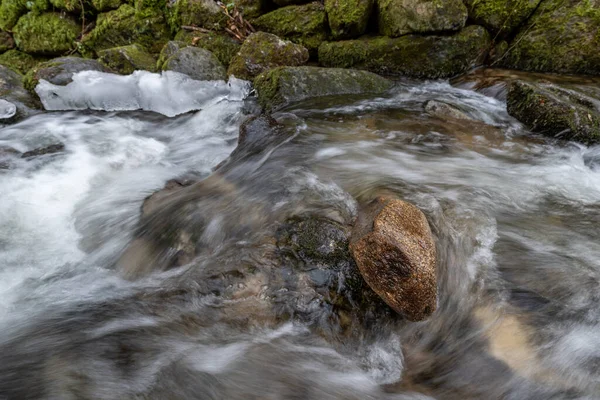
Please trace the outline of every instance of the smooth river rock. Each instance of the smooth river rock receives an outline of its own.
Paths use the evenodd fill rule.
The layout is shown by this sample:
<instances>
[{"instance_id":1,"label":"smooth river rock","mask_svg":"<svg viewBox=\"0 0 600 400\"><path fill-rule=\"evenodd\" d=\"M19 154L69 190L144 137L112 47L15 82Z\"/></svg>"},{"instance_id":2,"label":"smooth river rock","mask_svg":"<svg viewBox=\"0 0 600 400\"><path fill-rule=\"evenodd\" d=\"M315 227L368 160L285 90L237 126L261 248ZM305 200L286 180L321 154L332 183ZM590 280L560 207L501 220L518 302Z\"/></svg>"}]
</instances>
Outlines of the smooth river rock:
<instances>
[{"instance_id":1,"label":"smooth river rock","mask_svg":"<svg viewBox=\"0 0 600 400\"><path fill-rule=\"evenodd\" d=\"M351 252L365 281L390 307L412 321L420 321L431 315L436 309L437 297L436 251L435 243L426 218L422 212L412 204L391 197L380 197L360 209L358 220L352 232L350 244Z\"/></svg>"}]
</instances>

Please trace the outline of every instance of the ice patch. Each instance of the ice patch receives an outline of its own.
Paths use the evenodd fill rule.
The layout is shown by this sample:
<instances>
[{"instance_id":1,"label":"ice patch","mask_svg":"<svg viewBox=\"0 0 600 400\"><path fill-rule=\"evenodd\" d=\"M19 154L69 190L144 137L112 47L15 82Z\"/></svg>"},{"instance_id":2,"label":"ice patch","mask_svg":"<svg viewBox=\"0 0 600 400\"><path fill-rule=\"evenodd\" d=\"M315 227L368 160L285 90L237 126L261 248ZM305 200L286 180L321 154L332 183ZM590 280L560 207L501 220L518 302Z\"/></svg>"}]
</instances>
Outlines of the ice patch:
<instances>
[{"instance_id":1,"label":"ice patch","mask_svg":"<svg viewBox=\"0 0 600 400\"><path fill-rule=\"evenodd\" d=\"M153 111L171 117L191 111L201 109L225 100L232 101L243 101L250 93L250 83L233 77L228 81L197 81L183 74L167 70L161 74L139 71L127 76L118 75L96 71L83 71L74 75L72 82L65 86L58 86L41 79L35 90L47 110L77 110L88 109L108 111L117 111L140 110Z\"/></svg>"}]
</instances>

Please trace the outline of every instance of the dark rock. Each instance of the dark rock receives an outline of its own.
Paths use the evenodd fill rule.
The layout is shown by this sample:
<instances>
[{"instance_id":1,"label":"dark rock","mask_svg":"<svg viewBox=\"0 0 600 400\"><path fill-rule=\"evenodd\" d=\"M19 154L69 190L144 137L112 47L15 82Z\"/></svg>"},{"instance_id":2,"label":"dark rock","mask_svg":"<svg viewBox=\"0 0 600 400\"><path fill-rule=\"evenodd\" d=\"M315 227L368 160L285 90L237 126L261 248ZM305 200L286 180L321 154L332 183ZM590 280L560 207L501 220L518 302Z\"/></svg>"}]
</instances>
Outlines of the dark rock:
<instances>
[{"instance_id":1,"label":"dark rock","mask_svg":"<svg viewBox=\"0 0 600 400\"><path fill-rule=\"evenodd\" d=\"M319 63L326 67L352 68L363 69L383 74L402 75L419 78L448 78L465 72L483 63L491 44L490 36L484 28L476 26L469 26L453 36L423 36L409 35L398 38L381 37L335 42L327 42L322 44L319 49Z\"/></svg>"},{"instance_id":2,"label":"dark rock","mask_svg":"<svg viewBox=\"0 0 600 400\"><path fill-rule=\"evenodd\" d=\"M390 37L397 37L412 33L431 33L449 31L458 31L464 27L468 16L466 7L461 0L447 0L441 1L433 0L376 0L379 34Z\"/></svg>"},{"instance_id":3,"label":"dark rock","mask_svg":"<svg viewBox=\"0 0 600 400\"><path fill-rule=\"evenodd\" d=\"M436 252L435 243L426 218L420 210L412 205L397 199L380 197L361 209L357 223L352 232L350 249L361 273L366 282L388 305L411 321L423 320L435 312L437 300Z\"/></svg>"},{"instance_id":4,"label":"dark rock","mask_svg":"<svg viewBox=\"0 0 600 400\"><path fill-rule=\"evenodd\" d=\"M193 79L198 80L225 80L227 76L225 69L216 57L210 51L196 47L189 46L177 49L166 59L162 65L162 69L182 73L187 75Z\"/></svg>"},{"instance_id":5,"label":"dark rock","mask_svg":"<svg viewBox=\"0 0 600 400\"><path fill-rule=\"evenodd\" d=\"M14 40L12 36L8 32L0 30L0 53L1 53L14 48L15 46Z\"/></svg>"},{"instance_id":6,"label":"dark rock","mask_svg":"<svg viewBox=\"0 0 600 400\"><path fill-rule=\"evenodd\" d=\"M321 43L327 39L328 35L328 26L326 13L323 4L316 2L310 4L295 6L289 6L278 9L264 15L256 19L253 23L254 27L260 30L271 33L283 38L302 45L307 48L310 52L315 53Z\"/></svg>"},{"instance_id":7,"label":"dark rock","mask_svg":"<svg viewBox=\"0 0 600 400\"><path fill-rule=\"evenodd\" d=\"M260 103L265 110L273 111L284 107L292 103L316 97L336 95L361 94L382 94L393 86L392 82L375 74L363 71L334 68L305 67L282 67L271 70L258 76L254 81L254 85L258 93Z\"/></svg>"},{"instance_id":8,"label":"dark rock","mask_svg":"<svg viewBox=\"0 0 600 400\"><path fill-rule=\"evenodd\" d=\"M507 96L507 107L508 113L526 125L532 131L555 137L586 143L600 143L600 100L574 88L569 88L547 83L529 83L521 81L513 81L509 88Z\"/></svg>"},{"instance_id":9,"label":"dark rock","mask_svg":"<svg viewBox=\"0 0 600 400\"><path fill-rule=\"evenodd\" d=\"M300 66L307 62L309 57L308 50L303 46L287 41L281 39L275 35L263 32L257 32L249 36L242 46L238 54L232 59L228 71L228 75L233 75L240 79L250 80L261 73L273 68L281 66Z\"/></svg>"},{"instance_id":10,"label":"dark rock","mask_svg":"<svg viewBox=\"0 0 600 400\"><path fill-rule=\"evenodd\" d=\"M142 47L136 44L118 47L102 50L98 52L99 57L98 61L107 68L117 73L125 75L130 74L137 70L143 70L152 72L156 72L156 59Z\"/></svg>"},{"instance_id":11,"label":"dark rock","mask_svg":"<svg viewBox=\"0 0 600 400\"><path fill-rule=\"evenodd\" d=\"M110 70L96 60L70 56L71 57L62 57L50 60L39 64L30 70L27 74L24 81L25 87L29 90L34 90L41 78L55 85L66 85L72 81L72 76L77 73L83 71L95 71L110 72Z\"/></svg>"},{"instance_id":12,"label":"dark rock","mask_svg":"<svg viewBox=\"0 0 600 400\"><path fill-rule=\"evenodd\" d=\"M325 0L325 7L327 14L328 21L331 32L334 39L349 39L357 37L365 33L367 29L368 22L373 8L374 0Z\"/></svg>"},{"instance_id":13,"label":"dark rock","mask_svg":"<svg viewBox=\"0 0 600 400\"><path fill-rule=\"evenodd\" d=\"M599 11L600 1L596 0L545 0L539 6L511 43L507 56L503 58L501 65L508 68L530 71L549 72L554 72L566 74L600 74L600 15Z\"/></svg>"},{"instance_id":14,"label":"dark rock","mask_svg":"<svg viewBox=\"0 0 600 400\"><path fill-rule=\"evenodd\" d=\"M22 153L21 158L28 159L35 157L38 157L43 155L54 154L60 152L62 152L65 148L64 144L59 143L36 149Z\"/></svg>"},{"instance_id":15,"label":"dark rock","mask_svg":"<svg viewBox=\"0 0 600 400\"><path fill-rule=\"evenodd\" d=\"M470 19L476 23L485 27L493 34L503 38L511 34L527 20L540 4L542 0L463 0L468 9Z\"/></svg>"}]
</instances>

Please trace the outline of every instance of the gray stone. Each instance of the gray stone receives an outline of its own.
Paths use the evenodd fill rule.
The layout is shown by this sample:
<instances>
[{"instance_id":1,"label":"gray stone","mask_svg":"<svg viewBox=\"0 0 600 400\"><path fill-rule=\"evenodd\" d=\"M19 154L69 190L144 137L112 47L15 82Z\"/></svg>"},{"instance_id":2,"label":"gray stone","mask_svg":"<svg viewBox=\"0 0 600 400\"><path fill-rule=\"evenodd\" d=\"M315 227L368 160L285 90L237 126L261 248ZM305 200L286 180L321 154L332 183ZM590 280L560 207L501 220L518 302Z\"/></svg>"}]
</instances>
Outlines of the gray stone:
<instances>
[{"instance_id":1,"label":"gray stone","mask_svg":"<svg viewBox=\"0 0 600 400\"><path fill-rule=\"evenodd\" d=\"M173 55L166 60L162 66L162 69L182 73L187 75L191 78L197 80L225 80L227 77L225 68L211 52L205 49L188 46L175 51Z\"/></svg>"}]
</instances>

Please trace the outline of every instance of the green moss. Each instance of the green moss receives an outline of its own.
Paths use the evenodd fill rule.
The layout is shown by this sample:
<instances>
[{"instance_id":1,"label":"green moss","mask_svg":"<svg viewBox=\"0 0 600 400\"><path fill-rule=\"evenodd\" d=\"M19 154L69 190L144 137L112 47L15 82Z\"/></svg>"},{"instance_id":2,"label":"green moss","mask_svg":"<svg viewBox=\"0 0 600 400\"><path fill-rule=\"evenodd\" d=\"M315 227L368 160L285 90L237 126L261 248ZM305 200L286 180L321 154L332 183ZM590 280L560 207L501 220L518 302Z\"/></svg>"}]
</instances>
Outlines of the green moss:
<instances>
[{"instance_id":1,"label":"green moss","mask_svg":"<svg viewBox=\"0 0 600 400\"><path fill-rule=\"evenodd\" d=\"M588 0L546 0L540 6L511 44L509 54L502 60L502 65L506 67L531 71L577 74L600 74L600 11L595 3Z\"/></svg>"},{"instance_id":2,"label":"green moss","mask_svg":"<svg viewBox=\"0 0 600 400\"><path fill-rule=\"evenodd\" d=\"M122 4L122 0L91 0L91 3L94 8L98 11L103 12L111 10L118 9Z\"/></svg>"},{"instance_id":3,"label":"green moss","mask_svg":"<svg viewBox=\"0 0 600 400\"><path fill-rule=\"evenodd\" d=\"M321 43L327 39L329 35L327 19L325 9L322 4L314 2L306 5L284 7L271 12L260 17L253 22L255 28L268 32L302 45L314 54Z\"/></svg>"},{"instance_id":4,"label":"green moss","mask_svg":"<svg viewBox=\"0 0 600 400\"><path fill-rule=\"evenodd\" d=\"M98 61L108 68L121 74L130 74L137 70L144 70L154 72L156 71L156 59L151 55L141 46L135 44L133 45L124 46L98 51L99 56Z\"/></svg>"},{"instance_id":5,"label":"green moss","mask_svg":"<svg viewBox=\"0 0 600 400\"><path fill-rule=\"evenodd\" d=\"M167 8L168 23L173 33L176 33L183 26L196 26L211 30L218 30L225 26L226 21L226 17L220 7L212 0L178 0Z\"/></svg>"},{"instance_id":6,"label":"green moss","mask_svg":"<svg viewBox=\"0 0 600 400\"><path fill-rule=\"evenodd\" d=\"M268 6L268 2L265 0L233 0L231 3L235 4L240 12L241 12L245 19L250 19L259 17Z\"/></svg>"},{"instance_id":7,"label":"green moss","mask_svg":"<svg viewBox=\"0 0 600 400\"><path fill-rule=\"evenodd\" d=\"M474 21L490 30L493 34L497 34L500 37L505 37L509 35L531 16L542 0L464 0L469 12L469 17Z\"/></svg>"},{"instance_id":8,"label":"green moss","mask_svg":"<svg viewBox=\"0 0 600 400\"><path fill-rule=\"evenodd\" d=\"M353 68L364 69L379 73L408 76L420 78L446 78L463 73L474 67L483 63L491 44L491 38L484 28L476 26L471 26L452 36L425 36L409 35L398 38L379 37L355 40L323 43L319 49L319 64L328 67Z\"/></svg>"},{"instance_id":9,"label":"green moss","mask_svg":"<svg viewBox=\"0 0 600 400\"><path fill-rule=\"evenodd\" d=\"M20 74L25 74L32 68L40 62L30 55L16 50L10 50L0 55L0 65L3 65Z\"/></svg>"},{"instance_id":10,"label":"green moss","mask_svg":"<svg viewBox=\"0 0 600 400\"><path fill-rule=\"evenodd\" d=\"M70 12L81 12L82 6L81 8L82 3L78 0L50 0L50 3L56 8ZM86 8L86 5L90 7L92 6L86 0L84 3L84 8Z\"/></svg>"},{"instance_id":11,"label":"green moss","mask_svg":"<svg viewBox=\"0 0 600 400\"><path fill-rule=\"evenodd\" d=\"M0 5L0 27L1 29L10 31L16 24L19 18L23 15L28 12L25 0L3 0Z\"/></svg>"},{"instance_id":12,"label":"green moss","mask_svg":"<svg viewBox=\"0 0 600 400\"><path fill-rule=\"evenodd\" d=\"M448 31L457 31L464 27L468 16L467 9L461 0L447 0L443 1L421 0L402 1L390 0L377 0L377 10L379 33L385 36L398 37L410 33L430 33Z\"/></svg>"},{"instance_id":13,"label":"green moss","mask_svg":"<svg viewBox=\"0 0 600 400\"><path fill-rule=\"evenodd\" d=\"M33 13L29 13L20 18L17 24L14 28L14 37L17 47L24 52L35 54L52 55L60 55L69 51L75 48L76 42L81 32L81 25L74 20L58 13L46 13L39 15Z\"/></svg>"},{"instance_id":14,"label":"green moss","mask_svg":"<svg viewBox=\"0 0 600 400\"><path fill-rule=\"evenodd\" d=\"M149 9L138 11L132 6L125 4L116 10L101 14L98 16L96 28L83 38L81 51L88 57L101 50L137 43L148 49L152 53L159 53L164 45L169 39L170 35L162 13Z\"/></svg>"},{"instance_id":15,"label":"green moss","mask_svg":"<svg viewBox=\"0 0 600 400\"><path fill-rule=\"evenodd\" d=\"M240 43L227 34L216 32L192 32L182 30L175 35L175 40L184 42L211 51L224 66L229 66L232 58L237 54L241 47Z\"/></svg>"},{"instance_id":16,"label":"green moss","mask_svg":"<svg viewBox=\"0 0 600 400\"><path fill-rule=\"evenodd\" d=\"M333 39L347 39L357 37L365 33L367 26L373 7L373 0L325 0L325 8Z\"/></svg>"},{"instance_id":17,"label":"green moss","mask_svg":"<svg viewBox=\"0 0 600 400\"><path fill-rule=\"evenodd\" d=\"M282 40L276 36L265 32L258 32L249 36L242 46L238 54L233 58L227 74L242 79L250 80L259 74L267 70L280 66L297 66L305 64L308 60L309 56L307 49L300 45Z\"/></svg>"}]
</instances>

